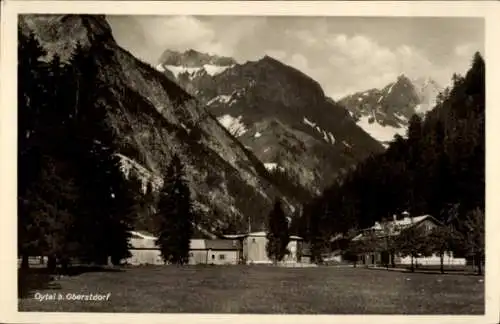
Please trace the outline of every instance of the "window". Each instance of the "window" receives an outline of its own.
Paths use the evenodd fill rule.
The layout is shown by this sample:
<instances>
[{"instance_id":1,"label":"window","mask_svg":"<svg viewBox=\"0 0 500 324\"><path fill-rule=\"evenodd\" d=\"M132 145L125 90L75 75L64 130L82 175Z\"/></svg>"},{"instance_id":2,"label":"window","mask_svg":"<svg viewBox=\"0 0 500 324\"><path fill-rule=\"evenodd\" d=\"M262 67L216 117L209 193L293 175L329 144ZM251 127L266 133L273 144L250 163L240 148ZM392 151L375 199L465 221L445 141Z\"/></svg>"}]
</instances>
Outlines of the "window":
<instances>
[{"instance_id":1,"label":"window","mask_svg":"<svg viewBox=\"0 0 500 324\"><path fill-rule=\"evenodd\" d=\"M255 243L256 241L254 237L252 240L252 243Z\"/></svg>"},{"instance_id":2,"label":"window","mask_svg":"<svg viewBox=\"0 0 500 324\"><path fill-rule=\"evenodd\" d=\"M220 254L219 256L219 260L224 260L225 259L225 255L224 254Z\"/></svg>"},{"instance_id":3,"label":"window","mask_svg":"<svg viewBox=\"0 0 500 324\"><path fill-rule=\"evenodd\" d=\"M215 259L215 255L213 253L211 257L213 261Z\"/></svg>"},{"instance_id":4,"label":"window","mask_svg":"<svg viewBox=\"0 0 500 324\"><path fill-rule=\"evenodd\" d=\"M189 255L191 257L193 257L194 256L192 252L190 252Z\"/></svg>"}]
</instances>

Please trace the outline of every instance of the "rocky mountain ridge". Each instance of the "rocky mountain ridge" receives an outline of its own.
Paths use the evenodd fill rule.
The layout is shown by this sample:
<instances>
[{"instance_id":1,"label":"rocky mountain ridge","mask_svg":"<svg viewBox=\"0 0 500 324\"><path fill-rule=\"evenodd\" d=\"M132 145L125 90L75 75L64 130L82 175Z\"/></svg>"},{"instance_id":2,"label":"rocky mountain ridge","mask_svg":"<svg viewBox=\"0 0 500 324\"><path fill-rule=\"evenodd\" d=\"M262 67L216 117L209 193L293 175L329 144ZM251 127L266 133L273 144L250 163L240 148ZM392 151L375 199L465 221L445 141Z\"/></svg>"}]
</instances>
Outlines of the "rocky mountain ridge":
<instances>
[{"instance_id":1,"label":"rocky mountain ridge","mask_svg":"<svg viewBox=\"0 0 500 324\"><path fill-rule=\"evenodd\" d=\"M170 66L171 61L162 62L156 67L206 105L222 125L227 129L258 157L270 171L283 173L295 184L305 189L314 195L320 192L338 176L372 153L381 151L382 147L354 123L346 110L327 97L318 82L300 71L266 55L259 60L236 64L219 66L219 73L208 74L201 66ZM175 73L181 69L183 73ZM181 56L186 53L176 53Z\"/></svg>"}]
</instances>

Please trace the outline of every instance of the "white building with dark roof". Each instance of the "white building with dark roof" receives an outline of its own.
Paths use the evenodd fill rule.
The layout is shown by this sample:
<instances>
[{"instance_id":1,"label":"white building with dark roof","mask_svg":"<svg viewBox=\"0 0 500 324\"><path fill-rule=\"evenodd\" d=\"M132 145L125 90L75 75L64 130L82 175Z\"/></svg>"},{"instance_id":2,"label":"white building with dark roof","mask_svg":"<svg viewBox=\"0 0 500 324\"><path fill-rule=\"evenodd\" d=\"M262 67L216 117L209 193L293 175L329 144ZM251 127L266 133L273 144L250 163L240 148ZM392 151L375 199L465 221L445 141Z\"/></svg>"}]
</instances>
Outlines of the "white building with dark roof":
<instances>
[{"instance_id":1,"label":"white building with dark roof","mask_svg":"<svg viewBox=\"0 0 500 324\"><path fill-rule=\"evenodd\" d=\"M198 264L236 264L241 262L242 254L242 247L239 239L195 239L190 239L189 264L193 265ZM155 242L157 238L153 234L143 231L131 231L130 245L131 245L130 251L131 255L126 261L127 264L134 265L161 265L165 264L161 255L160 251Z\"/></svg>"},{"instance_id":2,"label":"white building with dark roof","mask_svg":"<svg viewBox=\"0 0 500 324\"><path fill-rule=\"evenodd\" d=\"M442 223L431 215L423 215L414 217L410 217L407 213L403 213L404 217L398 220L395 215L392 221L376 222L373 226L362 230L351 240L355 242L371 239L382 239L388 236L396 236L400 235L402 231L413 227L422 228L424 232L429 233L438 226L443 226ZM362 263L366 265L375 265L385 263L393 263L392 256L388 255L384 257L384 253L377 251L360 253L359 258ZM466 261L464 258L454 258L452 252L447 252L444 256L444 265L465 265ZM419 257L416 262L422 265L440 265L440 255L433 255L428 257ZM409 265L412 261L411 256L402 257L395 254L394 259L395 264Z\"/></svg>"},{"instance_id":3,"label":"white building with dark roof","mask_svg":"<svg viewBox=\"0 0 500 324\"><path fill-rule=\"evenodd\" d=\"M242 246L242 259L248 264L269 264L273 262L268 258L266 249L267 241L267 233L263 230L258 232L253 232L242 234L225 235L224 237L230 239L240 239ZM292 235L287 246L289 253L284 258L283 263L310 263L311 258L310 255L310 250L307 243L305 243L301 237Z\"/></svg>"}]
</instances>

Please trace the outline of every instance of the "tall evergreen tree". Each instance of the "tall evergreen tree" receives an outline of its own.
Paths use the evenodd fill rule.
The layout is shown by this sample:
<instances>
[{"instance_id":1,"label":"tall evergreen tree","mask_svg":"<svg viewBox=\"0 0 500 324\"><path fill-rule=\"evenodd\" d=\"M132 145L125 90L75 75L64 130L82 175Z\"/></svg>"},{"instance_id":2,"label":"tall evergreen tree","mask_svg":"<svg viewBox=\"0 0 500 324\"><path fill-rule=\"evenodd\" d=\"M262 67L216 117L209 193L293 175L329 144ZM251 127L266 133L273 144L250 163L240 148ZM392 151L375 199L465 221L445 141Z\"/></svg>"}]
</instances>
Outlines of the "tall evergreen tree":
<instances>
[{"instance_id":1,"label":"tall evergreen tree","mask_svg":"<svg viewBox=\"0 0 500 324\"><path fill-rule=\"evenodd\" d=\"M28 257L38 250L38 241L40 237L34 216L34 211L29 202L33 199L32 192L28 192L29 188L38 177L41 171L41 144L37 136L39 126L38 120L43 109L43 79L44 65L39 59L47 54L40 45L33 34L25 36L19 26L18 31L18 154L18 209L19 213L18 220L18 252L22 259L22 268L28 267Z\"/></svg>"},{"instance_id":2,"label":"tall evergreen tree","mask_svg":"<svg viewBox=\"0 0 500 324\"><path fill-rule=\"evenodd\" d=\"M120 160L116 153L120 150L115 140L114 130L110 124L108 114L109 106L105 103L110 94L108 88L100 81L97 64L89 51L105 51L98 46L88 49L77 46L76 51L72 59L72 67L76 75L82 77L76 89L78 93L75 106L74 150L72 155L80 170L78 184L85 193L81 200L82 208L81 215L78 219L78 226L75 226L75 235L81 243L82 248L81 255L87 261L100 264L106 263L109 257L116 263L128 256L128 243L135 216L133 211L138 203L135 199L139 193L137 187L131 192L131 185L124 177L119 168Z\"/></svg>"},{"instance_id":3,"label":"tall evergreen tree","mask_svg":"<svg viewBox=\"0 0 500 324\"><path fill-rule=\"evenodd\" d=\"M189 188L185 178L183 166L179 157L175 154L166 172L156 215L156 233L158 238L156 242L160 249L164 261L174 264L188 264L189 258L190 240L193 234L193 225L195 221L195 216L192 205Z\"/></svg>"},{"instance_id":4,"label":"tall evergreen tree","mask_svg":"<svg viewBox=\"0 0 500 324\"><path fill-rule=\"evenodd\" d=\"M285 256L287 252L287 248L289 241L289 231L287 219L281 201L276 200L273 208L268 217L267 239L266 250L268 257L275 263L281 261Z\"/></svg>"}]
</instances>

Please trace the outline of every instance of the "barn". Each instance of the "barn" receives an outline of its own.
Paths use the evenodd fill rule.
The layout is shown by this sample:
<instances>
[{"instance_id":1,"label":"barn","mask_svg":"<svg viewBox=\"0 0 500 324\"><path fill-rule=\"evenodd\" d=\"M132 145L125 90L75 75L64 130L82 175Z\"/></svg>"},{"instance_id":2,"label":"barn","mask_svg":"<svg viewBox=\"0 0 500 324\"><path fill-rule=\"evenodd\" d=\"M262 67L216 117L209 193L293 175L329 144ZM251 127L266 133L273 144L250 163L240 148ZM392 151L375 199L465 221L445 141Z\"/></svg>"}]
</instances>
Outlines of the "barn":
<instances>
[{"instance_id":1,"label":"barn","mask_svg":"<svg viewBox=\"0 0 500 324\"><path fill-rule=\"evenodd\" d=\"M190 243L189 264L193 265L198 264L236 264L240 262L242 254L241 242L239 240L221 239L191 239ZM160 265L164 264L160 251L155 244L156 238L153 234L143 231L131 231L130 248L131 257L126 259L126 263L132 265Z\"/></svg>"},{"instance_id":2,"label":"barn","mask_svg":"<svg viewBox=\"0 0 500 324\"><path fill-rule=\"evenodd\" d=\"M153 234L143 231L131 231L130 246L131 244L130 252L132 256L125 260L127 264L134 265L157 264L164 264L160 251L155 244L156 238Z\"/></svg>"}]
</instances>

